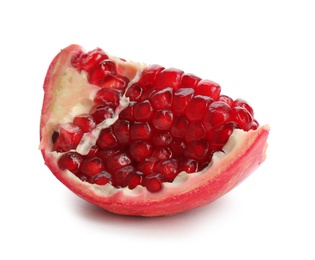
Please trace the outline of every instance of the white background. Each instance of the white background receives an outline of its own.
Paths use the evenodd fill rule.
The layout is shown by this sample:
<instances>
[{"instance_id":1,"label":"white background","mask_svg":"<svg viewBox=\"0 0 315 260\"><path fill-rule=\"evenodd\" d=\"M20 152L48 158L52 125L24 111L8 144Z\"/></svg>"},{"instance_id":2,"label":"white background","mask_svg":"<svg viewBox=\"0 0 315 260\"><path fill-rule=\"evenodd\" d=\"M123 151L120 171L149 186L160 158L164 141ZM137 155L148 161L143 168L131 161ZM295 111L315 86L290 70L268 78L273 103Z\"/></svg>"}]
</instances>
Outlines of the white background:
<instances>
[{"instance_id":1,"label":"white background","mask_svg":"<svg viewBox=\"0 0 315 260\"><path fill-rule=\"evenodd\" d=\"M21 1L0 2L1 127L0 232L0 259L109 259L188 259L315 259L315 225L314 150L315 24L315 8L312 1L244 1L142 1ZM171 217L153 218L121 217L105 212L81 200L60 184L45 166L38 150L40 109L43 96L42 86L46 71L52 59L60 50L72 43L77 43L89 50L99 46L110 53L127 59L176 67L220 83L225 94L246 99L254 108L258 120L271 126L267 160L256 172L238 187L217 201L205 207Z\"/></svg>"}]
</instances>

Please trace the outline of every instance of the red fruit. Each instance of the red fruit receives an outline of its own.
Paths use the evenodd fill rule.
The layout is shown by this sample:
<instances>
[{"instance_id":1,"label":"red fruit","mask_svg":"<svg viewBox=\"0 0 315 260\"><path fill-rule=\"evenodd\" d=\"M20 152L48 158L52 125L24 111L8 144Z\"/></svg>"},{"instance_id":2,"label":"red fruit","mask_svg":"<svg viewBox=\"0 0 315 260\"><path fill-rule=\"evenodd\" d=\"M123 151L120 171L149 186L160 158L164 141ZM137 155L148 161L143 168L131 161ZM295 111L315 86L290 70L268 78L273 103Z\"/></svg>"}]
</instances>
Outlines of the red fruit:
<instances>
[{"instance_id":1,"label":"red fruit","mask_svg":"<svg viewBox=\"0 0 315 260\"><path fill-rule=\"evenodd\" d=\"M207 204L225 194L241 182L265 160L266 141L269 131L269 126L260 126L255 118L253 110L244 100L231 98L221 94L221 88L218 84L173 68L165 68L158 65L147 66L114 57L99 49L86 53L80 46L71 45L60 52L51 63L44 84L44 97L40 127L40 148L45 162L54 175L71 190L84 199L112 212L129 215L155 216L178 213Z\"/></svg>"}]
</instances>

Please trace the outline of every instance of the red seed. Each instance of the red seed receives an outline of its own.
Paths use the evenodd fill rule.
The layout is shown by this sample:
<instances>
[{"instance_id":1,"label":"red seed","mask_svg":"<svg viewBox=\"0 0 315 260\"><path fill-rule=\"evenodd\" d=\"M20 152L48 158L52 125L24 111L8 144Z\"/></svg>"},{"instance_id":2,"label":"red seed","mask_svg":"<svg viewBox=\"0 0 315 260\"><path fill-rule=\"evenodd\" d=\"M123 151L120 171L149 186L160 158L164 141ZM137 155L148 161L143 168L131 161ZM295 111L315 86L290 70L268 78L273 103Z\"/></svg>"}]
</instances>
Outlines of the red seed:
<instances>
[{"instance_id":1,"label":"red seed","mask_svg":"<svg viewBox=\"0 0 315 260\"><path fill-rule=\"evenodd\" d=\"M174 88L172 89L177 90L180 86L181 80L183 73L183 71L178 69L172 68L168 68L161 71L160 72L156 77L154 87L158 90L165 89L163 88L169 87Z\"/></svg>"},{"instance_id":2,"label":"red seed","mask_svg":"<svg viewBox=\"0 0 315 260\"><path fill-rule=\"evenodd\" d=\"M134 119L137 121L148 121L152 118L153 114L153 108L149 100L145 100L145 101L140 102L135 105L134 108Z\"/></svg>"},{"instance_id":3,"label":"red seed","mask_svg":"<svg viewBox=\"0 0 315 260\"><path fill-rule=\"evenodd\" d=\"M182 155L183 154L185 149L186 149L186 145L184 141L181 139L173 139L173 140L170 145L170 149L172 154L173 154L173 157L177 157Z\"/></svg>"},{"instance_id":4,"label":"red seed","mask_svg":"<svg viewBox=\"0 0 315 260\"><path fill-rule=\"evenodd\" d=\"M211 104L212 100L211 98L206 96L196 95L189 101L185 110L185 115L188 120L192 122L201 120L205 113L209 105Z\"/></svg>"},{"instance_id":5,"label":"red seed","mask_svg":"<svg viewBox=\"0 0 315 260\"><path fill-rule=\"evenodd\" d=\"M178 173L178 161L175 159L166 159L168 160L163 160L158 163L156 169L156 171L164 176L166 180L170 182L174 180Z\"/></svg>"},{"instance_id":6,"label":"red seed","mask_svg":"<svg viewBox=\"0 0 315 260\"><path fill-rule=\"evenodd\" d=\"M102 61L89 71L88 78L89 83L92 84L98 85L109 79L111 79L111 76L116 74L116 66L114 62L109 59L107 59Z\"/></svg>"},{"instance_id":7,"label":"red seed","mask_svg":"<svg viewBox=\"0 0 315 260\"><path fill-rule=\"evenodd\" d=\"M251 129L253 119L252 116L246 108L240 107L234 107L232 110L232 119L237 125L237 126L245 131L247 131Z\"/></svg>"},{"instance_id":8,"label":"red seed","mask_svg":"<svg viewBox=\"0 0 315 260\"><path fill-rule=\"evenodd\" d=\"M169 87L165 88L153 93L150 98L150 100L154 108L158 110L161 109L167 109L171 107L172 105L173 93L173 89Z\"/></svg>"},{"instance_id":9,"label":"red seed","mask_svg":"<svg viewBox=\"0 0 315 260\"><path fill-rule=\"evenodd\" d=\"M83 133L81 129L77 126L71 123L66 123L58 126L58 131L56 140L52 140L55 141L53 148L53 151L61 152L65 152L76 148L78 145L83 135Z\"/></svg>"},{"instance_id":10,"label":"red seed","mask_svg":"<svg viewBox=\"0 0 315 260\"><path fill-rule=\"evenodd\" d=\"M202 119L203 124L208 131L212 129L214 127L222 125L230 121L231 121L231 115L232 111L229 105L224 102L220 101L216 101L212 103L211 103L204 115L203 120Z\"/></svg>"},{"instance_id":11,"label":"red seed","mask_svg":"<svg viewBox=\"0 0 315 260\"><path fill-rule=\"evenodd\" d=\"M152 119L152 123L155 128L159 130L168 130L171 128L173 121L173 115L172 111L168 110L157 110L154 114L153 118Z\"/></svg>"},{"instance_id":12,"label":"red seed","mask_svg":"<svg viewBox=\"0 0 315 260\"><path fill-rule=\"evenodd\" d=\"M72 172L73 173L77 173L78 170L83 159L82 155L81 155L76 152L68 152L63 154L62 154L58 160L58 166L61 170L65 170L66 169Z\"/></svg>"},{"instance_id":13,"label":"red seed","mask_svg":"<svg viewBox=\"0 0 315 260\"><path fill-rule=\"evenodd\" d=\"M84 159L81 165L80 169L81 173L90 177L91 177L101 172L105 169L105 167L102 160L98 157L91 157L93 158L88 158Z\"/></svg>"},{"instance_id":14,"label":"red seed","mask_svg":"<svg viewBox=\"0 0 315 260\"><path fill-rule=\"evenodd\" d=\"M116 137L118 142L122 145L128 145L130 141L130 121L126 120L118 120L112 125L113 133Z\"/></svg>"},{"instance_id":15,"label":"red seed","mask_svg":"<svg viewBox=\"0 0 315 260\"><path fill-rule=\"evenodd\" d=\"M189 173L193 173L198 171L198 165L197 161L190 159L188 159L184 158L180 163L180 165L179 172L183 172L182 171Z\"/></svg>"},{"instance_id":16,"label":"red seed","mask_svg":"<svg viewBox=\"0 0 315 260\"><path fill-rule=\"evenodd\" d=\"M189 122L188 121L184 115L180 115L176 117L175 116L174 122L170 131L171 131L172 136L175 138L184 138Z\"/></svg>"},{"instance_id":17,"label":"red seed","mask_svg":"<svg viewBox=\"0 0 315 260\"><path fill-rule=\"evenodd\" d=\"M195 88L195 87L201 79L198 77L192 74L186 73L188 74L184 74L182 78L180 87L183 88Z\"/></svg>"},{"instance_id":18,"label":"red seed","mask_svg":"<svg viewBox=\"0 0 315 260\"><path fill-rule=\"evenodd\" d=\"M203 140L197 140L192 142L188 145L187 146L184 152L185 157L188 159L193 159L199 162L201 162L208 158L207 157L209 152L209 144L207 140L205 139L201 139Z\"/></svg>"},{"instance_id":19,"label":"red seed","mask_svg":"<svg viewBox=\"0 0 315 260\"><path fill-rule=\"evenodd\" d=\"M221 95L219 98L219 101L222 101L229 105L231 107L233 103L233 99L225 95Z\"/></svg>"},{"instance_id":20,"label":"red seed","mask_svg":"<svg viewBox=\"0 0 315 260\"><path fill-rule=\"evenodd\" d=\"M187 105L194 95L194 89L190 88L181 88L176 91L175 90L173 101L173 110L174 114L181 114L184 112Z\"/></svg>"},{"instance_id":21,"label":"red seed","mask_svg":"<svg viewBox=\"0 0 315 260\"><path fill-rule=\"evenodd\" d=\"M206 137L206 131L204 127L201 122L194 122L190 123L185 134L185 138L186 142L190 142L195 140L202 139Z\"/></svg>"},{"instance_id":22,"label":"red seed","mask_svg":"<svg viewBox=\"0 0 315 260\"><path fill-rule=\"evenodd\" d=\"M104 51L99 48L98 48L94 50L86 53L86 54L81 53L81 55L79 56L75 56L74 60L73 58L72 61L72 65L75 67L80 71L81 69L86 71L89 72L103 60L108 59L108 57L104 52Z\"/></svg>"},{"instance_id":23,"label":"red seed","mask_svg":"<svg viewBox=\"0 0 315 260\"><path fill-rule=\"evenodd\" d=\"M147 67L145 67L147 68L143 71L139 80L138 83L143 89L147 89L152 88L157 74L165 68L159 65L151 65Z\"/></svg>"},{"instance_id":24,"label":"red seed","mask_svg":"<svg viewBox=\"0 0 315 260\"><path fill-rule=\"evenodd\" d=\"M197 95L202 95L210 97L214 100L216 101L219 99L220 95L221 89L220 85L213 81L209 80L202 80L200 81L199 81L195 88L195 91Z\"/></svg>"},{"instance_id":25,"label":"red seed","mask_svg":"<svg viewBox=\"0 0 315 260\"><path fill-rule=\"evenodd\" d=\"M108 170L111 174L115 173L118 169L120 169L124 167L132 164L132 159L127 153L123 152L117 152L119 153L112 154L112 155L108 157L106 166Z\"/></svg>"},{"instance_id":26,"label":"red seed","mask_svg":"<svg viewBox=\"0 0 315 260\"><path fill-rule=\"evenodd\" d=\"M160 131L162 132L156 132L152 138L152 143L156 146L169 146L172 140L172 137L170 133L168 132Z\"/></svg>"},{"instance_id":27,"label":"red seed","mask_svg":"<svg viewBox=\"0 0 315 260\"><path fill-rule=\"evenodd\" d=\"M213 150L221 150L226 143L233 132L235 125L232 123L227 123L229 124L222 125L217 127L212 130L211 137L209 132L209 137L210 149Z\"/></svg>"},{"instance_id":28,"label":"red seed","mask_svg":"<svg viewBox=\"0 0 315 260\"><path fill-rule=\"evenodd\" d=\"M120 115L119 113L119 118L127 120L134 120L134 107L137 103L133 101L129 103L128 107L127 107L121 111Z\"/></svg>"},{"instance_id":29,"label":"red seed","mask_svg":"<svg viewBox=\"0 0 315 260\"><path fill-rule=\"evenodd\" d=\"M120 100L122 96L121 91L118 90L113 88L101 88L96 94L94 98L94 103L99 106L108 106L114 108L118 107Z\"/></svg>"},{"instance_id":30,"label":"red seed","mask_svg":"<svg viewBox=\"0 0 315 260\"><path fill-rule=\"evenodd\" d=\"M131 125L130 132L130 137L132 141L143 140L147 140L151 139L153 134L152 129L149 123L147 122L135 122Z\"/></svg>"},{"instance_id":31,"label":"red seed","mask_svg":"<svg viewBox=\"0 0 315 260\"><path fill-rule=\"evenodd\" d=\"M148 175L144 178L144 185L148 191L153 193L161 190L163 186L163 182L165 181L165 177L161 174L159 173L155 173L155 172Z\"/></svg>"},{"instance_id":32,"label":"red seed","mask_svg":"<svg viewBox=\"0 0 315 260\"><path fill-rule=\"evenodd\" d=\"M93 111L91 115L93 118L96 124L98 124L102 122L106 119L109 118L113 118L114 114L114 109L108 106L101 106L99 107L98 107Z\"/></svg>"},{"instance_id":33,"label":"red seed","mask_svg":"<svg viewBox=\"0 0 315 260\"><path fill-rule=\"evenodd\" d=\"M135 173L135 169L133 166L129 165L124 167L123 167L119 169L112 174L112 182L115 187L124 187L128 186L128 177L133 174Z\"/></svg>"},{"instance_id":34,"label":"red seed","mask_svg":"<svg viewBox=\"0 0 315 260\"><path fill-rule=\"evenodd\" d=\"M241 99L237 99L235 100L234 100L231 107L232 107L232 109L236 107L241 107L246 109L252 116L253 118L254 116L254 112L252 108L245 100Z\"/></svg>"},{"instance_id":35,"label":"red seed","mask_svg":"<svg viewBox=\"0 0 315 260\"><path fill-rule=\"evenodd\" d=\"M172 151L167 147L155 147L152 153L152 157L156 158L160 160L168 159L172 157Z\"/></svg>"},{"instance_id":36,"label":"red seed","mask_svg":"<svg viewBox=\"0 0 315 260\"><path fill-rule=\"evenodd\" d=\"M138 101L140 99L143 92L143 90L139 84L135 83L130 86L126 92L126 97L129 97L129 100L132 101Z\"/></svg>"},{"instance_id":37,"label":"red seed","mask_svg":"<svg viewBox=\"0 0 315 260\"><path fill-rule=\"evenodd\" d=\"M83 114L75 117L73 121L73 124L77 126L81 129L83 133L86 133L91 131L95 128L96 124L92 116L92 115L87 114Z\"/></svg>"},{"instance_id":38,"label":"red seed","mask_svg":"<svg viewBox=\"0 0 315 260\"><path fill-rule=\"evenodd\" d=\"M129 148L129 150L130 154L135 161L140 162L144 160L145 158L149 157L152 153L152 144L149 143L144 141L135 141L137 142L132 142Z\"/></svg>"},{"instance_id":39,"label":"red seed","mask_svg":"<svg viewBox=\"0 0 315 260\"><path fill-rule=\"evenodd\" d=\"M91 178L91 183L93 184L104 185L108 183L111 183L111 174L106 171L103 171L97 174L92 177Z\"/></svg>"},{"instance_id":40,"label":"red seed","mask_svg":"<svg viewBox=\"0 0 315 260\"><path fill-rule=\"evenodd\" d=\"M156 166L159 161L159 159L155 157L148 157L146 158L138 164L138 170L142 172L145 175L149 175L151 173L156 171Z\"/></svg>"},{"instance_id":41,"label":"red seed","mask_svg":"<svg viewBox=\"0 0 315 260\"><path fill-rule=\"evenodd\" d=\"M127 176L126 181L128 183L128 187L129 189L133 189L137 187L137 186L142 184L143 177L143 173L139 171L135 171L137 172L132 173Z\"/></svg>"},{"instance_id":42,"label":"red seed","mask_svg":"<svg viewBox=\"0 0 315 260\"><path fill-rule=\"evenodd\" d=\"M102 149L109 149L118 148L118 142L117 138L114 134L111 127L103 129L102 129L97 140L96 144Z\"/></svg>"}]
</instances>

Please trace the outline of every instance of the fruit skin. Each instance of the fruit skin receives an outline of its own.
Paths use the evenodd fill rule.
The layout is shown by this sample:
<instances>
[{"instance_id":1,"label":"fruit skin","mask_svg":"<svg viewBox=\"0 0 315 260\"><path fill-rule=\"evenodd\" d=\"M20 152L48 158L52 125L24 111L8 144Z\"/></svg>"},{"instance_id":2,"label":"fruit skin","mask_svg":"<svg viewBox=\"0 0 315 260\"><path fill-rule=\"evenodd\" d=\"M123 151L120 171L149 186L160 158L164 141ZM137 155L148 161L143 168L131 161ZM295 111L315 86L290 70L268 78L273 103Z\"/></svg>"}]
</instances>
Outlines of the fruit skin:
<instances>
[{"instance_id":1,"label":"fruit skin","mask_svg":"<svg viewBox=\"0 0 315 260\"><path fill-rule=\"evenodd\" d=\"M71 57L84 49L77 45L71 45L60 52L53 60L48 70L44 85L44 97L40 127L40 136L41 142L40 147L45 163L52 172L60 181L77 195L90 202L114 213L126 215L153 216L169 215L182 212L205 205L224 195L244 180L266 159L267 138L269 133L269 126L262 126L257 129L246 132L236 129L223 149L225 154L221 152L214 154L212 165L201 172L192 174L182 173L171 183L164 183L164 187L160 192L151 193L142 187L138 187L133 190L127 188L117 189L109 185L101 186L84 182L69 172L60 170L57 163L56 153L51 152L52 142L53 125L67 120L65 118L69 110L81 96L85 94L83 88L79 91L77 85L72 83L82 84L76 80L75 69L71 68L70 61ZM122 70L130 80L137 74L137 67L144 66L126 62ZM71 92L60 94L62 88L69 88Z\"/></svg>"}]
</instances>

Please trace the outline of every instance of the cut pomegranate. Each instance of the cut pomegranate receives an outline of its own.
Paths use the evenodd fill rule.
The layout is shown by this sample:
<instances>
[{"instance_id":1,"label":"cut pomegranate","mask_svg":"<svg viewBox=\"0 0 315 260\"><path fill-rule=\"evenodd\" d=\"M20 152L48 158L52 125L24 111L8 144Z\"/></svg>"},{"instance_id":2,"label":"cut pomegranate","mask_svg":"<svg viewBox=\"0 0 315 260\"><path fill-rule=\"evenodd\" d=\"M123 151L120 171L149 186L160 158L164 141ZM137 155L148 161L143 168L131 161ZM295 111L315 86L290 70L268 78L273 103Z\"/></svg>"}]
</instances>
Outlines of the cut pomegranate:
<instances>
[{"instance_id":1,"label":"cut pomegranate","mask_svg":"<svg viewBox=\"0 0 315 260\"><path fill-rule=\"evenodd\" d=\"M51 63L44 84L45 92L40 126L41 142L40 146L45 162L58 179L74 192L88 201L115 213L130 215L155 216L178 213L207 204L225 194L246 178L265 158L266 142L269 131L269 126L259 126L252 108L246 101L222 95L220 85L210 80L205 80L177 69L131 62L110 55L98 48L87 53L79 45L71 45L60 52Z\"/></svg>"}]
</instances>

